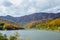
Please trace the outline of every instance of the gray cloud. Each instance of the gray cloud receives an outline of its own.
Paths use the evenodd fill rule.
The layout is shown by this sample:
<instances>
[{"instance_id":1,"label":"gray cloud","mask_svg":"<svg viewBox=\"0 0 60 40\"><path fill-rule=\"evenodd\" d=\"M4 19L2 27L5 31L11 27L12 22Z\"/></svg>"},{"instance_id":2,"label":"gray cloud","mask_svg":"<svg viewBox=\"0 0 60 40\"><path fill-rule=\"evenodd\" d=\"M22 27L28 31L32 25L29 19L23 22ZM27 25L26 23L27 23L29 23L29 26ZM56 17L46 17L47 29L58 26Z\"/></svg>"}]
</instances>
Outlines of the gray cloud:
<instances>
[{"instance_id":1,"label":"gray cloud","mask_svg":"<svg viewBox=\"0 0 60 40\"><path fill-rule=\"evenodd\" d=\"M5 15L12 15L12 16L23 16L23 15L28 15L36 12L40 12L44 10L45 11L46 10L47 13L47 10L46 9L49 9L50 10L50 8L56 7L57 6L60 5L60 0L23 0L23 2L19 3L19 1L16 0L16 1L15 0L13 1L13 0L9 1L9 0L3 0L2 4L0 5L0 10L1 10L1 12L0 15L4 15L5 14ZM11 1L13 1L12 3ZM2 8L3 10L1 10ZM17 2L16 1L17 1ZM15 5L16 4L16 5ZM1 14L2 13L2 14Z\"/></svg>"},{"instance_id":2,"label":"gray cloud","mask_svg":"<svg viewBox=\"0 0 60 40\"><path fill-rule=\"evenodd\" d=\"M12 3L8 1L4 1L2 5L6 6L4 7L9 7L13 5Z\"/></svg>"}]
</instances>

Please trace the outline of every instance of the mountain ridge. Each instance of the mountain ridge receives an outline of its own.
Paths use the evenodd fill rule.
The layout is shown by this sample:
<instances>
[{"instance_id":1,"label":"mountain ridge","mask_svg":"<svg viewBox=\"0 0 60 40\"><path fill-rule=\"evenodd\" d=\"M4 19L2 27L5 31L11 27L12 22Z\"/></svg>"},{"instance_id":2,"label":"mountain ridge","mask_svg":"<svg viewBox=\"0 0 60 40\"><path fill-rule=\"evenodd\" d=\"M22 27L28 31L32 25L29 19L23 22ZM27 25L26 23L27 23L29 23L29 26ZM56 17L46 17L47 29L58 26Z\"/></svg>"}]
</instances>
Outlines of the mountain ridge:
<instances>
[{"instance_id":1,"label":"mountain ridge","mask_svg":"<svg viewBox=\"0 0 60 40\"><path fill-rule=\"evenodd\" d=\"M0 16L0 18L1 18L14 21L15 22L20 25L23 25L29 22L39 20L51 18L53 19L56 18L60 18L60 13L49 13L39 12L41 13L36 13L28 15L27 15L20 17L13 17L9 15L5 16Z\"/></svg>"}]
</instances>

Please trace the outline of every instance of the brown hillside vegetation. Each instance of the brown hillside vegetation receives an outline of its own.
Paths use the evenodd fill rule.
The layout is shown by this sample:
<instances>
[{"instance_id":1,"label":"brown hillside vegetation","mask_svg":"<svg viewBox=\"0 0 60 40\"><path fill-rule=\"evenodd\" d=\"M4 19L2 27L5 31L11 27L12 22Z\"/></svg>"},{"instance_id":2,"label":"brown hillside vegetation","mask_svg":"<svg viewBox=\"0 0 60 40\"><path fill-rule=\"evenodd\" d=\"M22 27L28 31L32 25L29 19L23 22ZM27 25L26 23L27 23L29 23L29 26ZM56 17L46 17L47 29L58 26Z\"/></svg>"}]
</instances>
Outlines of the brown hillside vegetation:
<instances>
[{"instance_id":1,"label":"brown hillside vegetation","mask_svg":"<svg viewBox=\"0 0 60 40\"><path fill-rule=\"evenodd\" d=\"M35 29L48 30L60 30L60 18L55 18L57 19L48 19L42 20L34 21L27 23L24 27L27 29Z\"/></svg>"},{"instance_id":2,"label":"brown hillside vegetation","mask_svg":"<svg viewBox=\"0 0 60 40\"><path fill-rule=\"evenodd\" d=\"M5 29L18 29L20 27L18 25L6 24L4 24Z\"/></svg>"},{"instance_id":3,"label":"brown hillside vegetation","mask_svg":"<svg viewBox=\"0 0 60 40\"><path fill-rule=\"evenodd\" d=\"M0 30L6 29L11 30L19 29L20 27L21 26L16 23L10 20L8 20L0 18Z\"/></svg>"},{"instance_id":4,"label":"brown hillside vegetation","mask_svg":"<svg viewBox=\"0 0 60 40\"><path fill-rule=\"evenodd\" d=\"M34 28L41 29L39 28L44 27L44 25L46 21L47 20L39 20L37 21L33 21L26 24L25 26L27 29Z\"/></svg>"},{"instance_id":5,"label":"brown hillside vegetation","mask_svg":"<svg viewBox=\"0 0 60 40\"><path fill-rule=\"evenodd\" d=\"M0 30L3 29L1 30L7 29L8 30L12 30L19 29L21 27L18 25L14 25L6 23L0 23Z\"/></svg>"},{"instance_id":6,"label":"brown hillside vegetation","mask_svg":"<svg viewBox=\"0 0 60 40\"><path fill-rule=\"evenodd\" d=\"M57 18L49 22L46 22L46 26L48 27L51 26L55 26L59 27L60 25L60 18Z\"/></svg>"}]
</instances>

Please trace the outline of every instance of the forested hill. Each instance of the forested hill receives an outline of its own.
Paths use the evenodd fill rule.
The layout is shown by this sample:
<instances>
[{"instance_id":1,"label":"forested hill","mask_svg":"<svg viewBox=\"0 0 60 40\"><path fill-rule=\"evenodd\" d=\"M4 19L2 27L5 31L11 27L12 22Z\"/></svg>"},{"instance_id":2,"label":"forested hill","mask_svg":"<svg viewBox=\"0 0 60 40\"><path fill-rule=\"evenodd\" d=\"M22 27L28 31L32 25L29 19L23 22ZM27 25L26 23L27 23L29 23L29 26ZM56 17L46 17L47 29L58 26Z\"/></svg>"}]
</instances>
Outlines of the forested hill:
<instances>
[{"instance_id":1,"label":"forested hill","mask_svg":"<svg viewBox=\"0 0 60 40\"><path fill-rule=\"evenodd\" d=\"M13 17L9 15L5 16L0 16L0 18L4 19L11 20L17 23L18 24L23 25L32 21L35 21L45 19L52 18L50 19L60 18L60 13L45 13L39 12L41 13L36 13L28 15L27 15L20 17Z\"/></svg>"}]
</instances>

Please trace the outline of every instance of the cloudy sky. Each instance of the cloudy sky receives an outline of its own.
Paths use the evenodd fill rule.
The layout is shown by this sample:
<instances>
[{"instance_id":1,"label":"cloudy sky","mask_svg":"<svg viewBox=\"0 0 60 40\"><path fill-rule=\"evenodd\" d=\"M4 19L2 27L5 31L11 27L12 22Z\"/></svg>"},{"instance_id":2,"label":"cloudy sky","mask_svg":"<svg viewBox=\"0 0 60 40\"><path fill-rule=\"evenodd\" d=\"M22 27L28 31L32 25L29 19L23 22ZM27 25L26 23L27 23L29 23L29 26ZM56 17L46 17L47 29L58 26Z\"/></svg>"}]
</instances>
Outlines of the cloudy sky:
<instances>
[{"instance_id":1,"label":"cloudy sky","mask_svg":"<svg viewBox=\"0 0 60 40\"><path fill-rule=\"evenodd\" d=\"M42 12L46 10L48 9L49 10L51 8L58 6L60 7L60 0L0 0L0 16L3 16L10 15L15 17L27 15L38 12ZM46 11L46 12L47 12L48 11Z\"/></svg>"}]
</instances>

